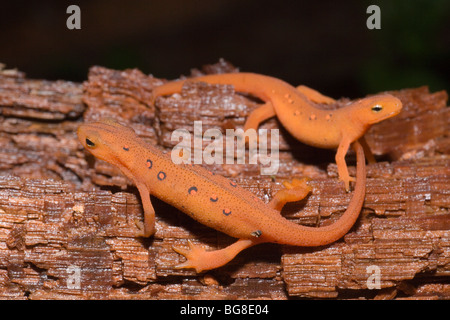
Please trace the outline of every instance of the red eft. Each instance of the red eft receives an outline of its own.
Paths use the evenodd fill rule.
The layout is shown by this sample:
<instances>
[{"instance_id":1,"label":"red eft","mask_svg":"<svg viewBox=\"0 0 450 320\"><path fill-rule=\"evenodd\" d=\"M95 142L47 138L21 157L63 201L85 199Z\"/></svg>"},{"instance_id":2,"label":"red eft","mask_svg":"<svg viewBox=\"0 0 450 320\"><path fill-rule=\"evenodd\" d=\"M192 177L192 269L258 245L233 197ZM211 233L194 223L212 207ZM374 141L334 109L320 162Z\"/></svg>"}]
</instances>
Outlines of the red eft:
<instances>
[{"instance_id":1,"label":"red eft","mask_svg":"<svg viewBox=\"0 0 450 320\"><path fill-rule=\"evenodd\" d=\"M98 159L104 160L116 166L135 183L139 191L144 211L144 219L142 236L151 236L155 230L155 213L150 198L150 194L177 208L203 224L239 239L233 244L220 250L208 251L189 242L190 250L174 247L175 251L186 257L187 261L176 267L181 268L193 268L198 272L223 266L234 258L240 251L257 244L269 242L298 246L319 246L331 243L343 237L350 229L358 218L364 201L366 179L364 150L357 140L352 144L357 154L356 183L352 198L345 213L333 224L317 228L299 225L285 219L279 212L285 203L302 200L311 190L304 179L295 179L289 183L285 183L285 188L276 193L272 200L267 204L229 179L211 172L200 166L184 164L174 164L170 157L155 147L146 143L136 135L132 129L111 121L79 125L77 132L81 144Z\"/></svg>"},{"instance_id":2,"label":"red eft","mask_svg":"<svg viewBox=\"0 0 450 320\"><path fill-rule=\"evenodd\" d=\"M299 141L315 147L332 149L337 148L335 159L338 169L339 178L344 182L347 192L349 188L349 182L354 180L348 173L345 156L351 143L359 139L366 153L367 158L373 162L373 156L364 138L366 131L374 124L398 114L403 106L398 98L388 94L377 95L361 99L335 110L326 110L317 104L334 104L335 100L305 86L294 87L279 79L263 75L251 73L229 73L202 76L190 79L169 82L157 87L153 91L152 103L154 104L157 97L181 92L183 84L187 81L198 81L213 84L224 84L233 85L236 91L250 94L264 101L263 105L251 112L244 126L244 130L257 129L260 123L272 117L276 116L287 131Z\"/></svg>"}]
</instances>

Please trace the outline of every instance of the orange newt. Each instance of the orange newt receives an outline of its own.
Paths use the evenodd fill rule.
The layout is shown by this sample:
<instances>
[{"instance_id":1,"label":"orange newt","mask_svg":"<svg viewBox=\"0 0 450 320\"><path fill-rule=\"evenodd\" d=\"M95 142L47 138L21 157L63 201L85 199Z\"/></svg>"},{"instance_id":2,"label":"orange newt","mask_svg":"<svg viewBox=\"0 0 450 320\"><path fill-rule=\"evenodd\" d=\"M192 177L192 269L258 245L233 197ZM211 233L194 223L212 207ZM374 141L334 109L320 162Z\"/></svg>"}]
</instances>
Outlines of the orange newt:
<instances>
[{"instance_id":1,"label":"orange newt","mask_svg":"<svg viewBox=\"0 0 450 320\"><path fill-rule=\"evenodd\" d=\"M141 226L142 236L151 236L155 230L155 213L150 198L150 194L168 203L201 223L239 239L233 244L220 250L208 251L189 242L190 250L173 248L188 259L177 268L193 268L198 272L223 266L234 258L240 251L257 244L269 242L298 246L321 246L338 240L348 232L358 218L365 196L365 160L363 148L357 141L353 143L357 156L357 179L354 193L347 209L338 221L330 225L317 228L298 225L285 219L279 212L285 203L301 200L311 191L305 180L295 179L290 183L285 183L286 188L279 191L269 203L265 203L250 192L240 187L232 181L222 176L213 173L200 166L185 164L174 164L169 156L140 139L131 128L109 121L81 125L77 132L81 144L96 157L116 166L135 183L139 191L144 211L144 222Z\"/></svg>"},{"instance_id":2,"label":"orange newt","mask_svg":"<svg viewBox=\"0 0 450 320\"><path fill-rule=\"evenodd\" d=\"M153 104L157 97L180 92L185 81L199 81L214 84L226 84L233 85L236 91L248 93L262 99L265 103L250 114L244 126L244 130L257 129L261 122L276 116L284 127L297 139L302 142L315 147L337 149L335 158L340 179L344 182L347 192L349 189L349 182L355 180L349 176L345 160L345 156L351 143L359 139L369 160L373 162L374 158L363 136L371 125L396 115L400 112L403 103L397 98L388 94L378 95L357 100L342 108L334 110L325 110L316 104L331 104L336 102L333 98L327 97L312 89L305 86L294 87L283 81L272 77L251 73L230 73L209 75L183 80L169 82L153 89Z\"/></svg>"}]
</instances>

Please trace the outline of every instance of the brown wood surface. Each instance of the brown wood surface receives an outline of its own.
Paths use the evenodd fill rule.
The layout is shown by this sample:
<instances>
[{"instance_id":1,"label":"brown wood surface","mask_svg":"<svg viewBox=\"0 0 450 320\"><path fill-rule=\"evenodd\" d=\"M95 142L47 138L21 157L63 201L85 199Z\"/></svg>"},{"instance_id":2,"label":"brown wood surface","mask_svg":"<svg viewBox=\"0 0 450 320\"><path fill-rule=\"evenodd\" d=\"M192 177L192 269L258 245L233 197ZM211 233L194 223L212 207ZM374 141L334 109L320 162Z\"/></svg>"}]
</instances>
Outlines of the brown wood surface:
<instances>
[{"instance_id":1,"label":"brown wood surface","mask_svg":"<svg viewBox=\"0 0 450 320\"><path fill-rule=\"evenodd\" d=\"M374 126L366 138L380 161L368 166L367 193L363 211L357 223L345 237L336 243L318 248L301 248L264 244L244 251L227 266L201 274L173 268L184 259L172 250L173 245L186 246L188 238L210 248L220 248L235 240L200 224L157 199L153 200L157 215L157 231L154 237L146 239L136 237L136 222L143 217L137 190L116 168L89 155L77 141L75 131L79 123L110 117L129 124L146 140L168 150L177 143L170 140L171 131L181 128L192 130L194 120L202 120L204 130L211 128L242 128L248 113L260 103L251 97L235 93L233 87L188 83L180 95L158 99L155 107L147 104L153 87L166 81L134 70L117 71L93 66L85 83L27 79L24 73L2 67L0 71L0 299L290 299L295 298L450 299L450 115L446 91L430 93L426 87L391 92L403 101L404 108L399 116ZM313 190L308 199L285 207L282 214L297 223L313 226L325 225L337 220L346 207L351 196L338 181L333 151L312 148L296 141L286 133L274 118L261 127L281 129L280 170L275 176L260 176L258 165L210 165L210 169L232 179L268 202L284 180L305 176L310 177ZM229 63L221 61L192 72L192 74L238 71ZM372 273L368 267L379 272L379 287L368 288ZM353 166L354 160L350 154L347 161Z\"/></svg>"}]
</instances>

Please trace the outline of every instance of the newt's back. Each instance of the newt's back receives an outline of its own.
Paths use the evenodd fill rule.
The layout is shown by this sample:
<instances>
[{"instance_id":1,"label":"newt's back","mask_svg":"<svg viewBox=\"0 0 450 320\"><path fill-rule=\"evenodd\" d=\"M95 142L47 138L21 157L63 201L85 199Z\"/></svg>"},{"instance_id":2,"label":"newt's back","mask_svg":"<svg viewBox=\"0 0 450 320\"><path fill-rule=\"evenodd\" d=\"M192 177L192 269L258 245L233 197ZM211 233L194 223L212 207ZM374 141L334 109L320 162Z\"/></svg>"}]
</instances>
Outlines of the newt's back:
<instances>
[{"instance_id":1,"label":"newt's back","mask_svg":"<svg viewBox=\"0 0 450 320\"><path fill-rule=\"evenodd\" d=\"M118 166L136 185L145 184L152 195L177 208L201 223L237 238L248 238L266 224L264 216L279 215L276 210L268 208L263 201L225 177L215 174L199 166L184 164L174 164L170 157L141 139L130 129L115 123L96 123L81 125L78 130L80 140L86 148L98 158Z\"/></svg>"}]
</instances>

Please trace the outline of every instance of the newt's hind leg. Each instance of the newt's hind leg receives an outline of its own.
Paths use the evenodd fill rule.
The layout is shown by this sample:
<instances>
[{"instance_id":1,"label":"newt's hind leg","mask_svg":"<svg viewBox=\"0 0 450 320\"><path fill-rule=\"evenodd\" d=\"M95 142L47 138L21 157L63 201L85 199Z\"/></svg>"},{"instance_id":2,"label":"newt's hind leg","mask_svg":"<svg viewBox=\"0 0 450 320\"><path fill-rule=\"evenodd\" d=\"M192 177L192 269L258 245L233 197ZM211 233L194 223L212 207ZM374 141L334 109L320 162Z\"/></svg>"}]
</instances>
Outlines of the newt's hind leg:
<instances>
[{"instance_id":1,"label":"newt's hind leg","mask_svg":"<svg viewBox=\"0 0 450 320\"><path fill-rule=\"evenodd\" d=\"M192 268L199 272L206 270L214 269L223 266L233 259L239 252L257 243L253 240L247 239L239 239L238 241L225 248L219 250L207 251L200 246L194 244L190 241L188 242L190 249L184 249L177 247L173 247L174 251L186 257L187 261L175 267L178 269L187 268Z\"/></svg>"},{"instance_id":2,"label":"newt's hind leg","mask_svg":"<svg viewBox=\"0 0 450 320\"><path fill-rule=\"evenodd\" d=\"M286 188L281 190L277 192L273 198L268 204L268 206L278 211L282 211L281 210L287 202L292 202L299 201L306 197L311 190L311 187L307 184L308 178L304 178L302 179L293 179L292 182L283 182L283 184Z\"/></svg>"},{"instance_id":3,"label":"newt's hind leg","mask_svg":"<svg viewBox=\"0 0 450 320\"><path fill-rule=\"evenodd\" d=\"M268 102L252 111L248 117L245 123L244 127L244 131L248 130L249 129L253 129L257 130L260 124L264 121L275 116L277 114L276 113L271 102Z\"/></svg>"},{"instance_id":4,"label":"newt's hind leg","mask_svg":"<svg viewBox=\"0 0 450 320\"><path fill-rule=\"evenodd\" d=\"M377 162L376 161L375 158L371 150L369 145L368 145L366 140L364 136L363 136L358 140L363 148L367 161L372 164Z\"/></svg>"}]
</instances>

